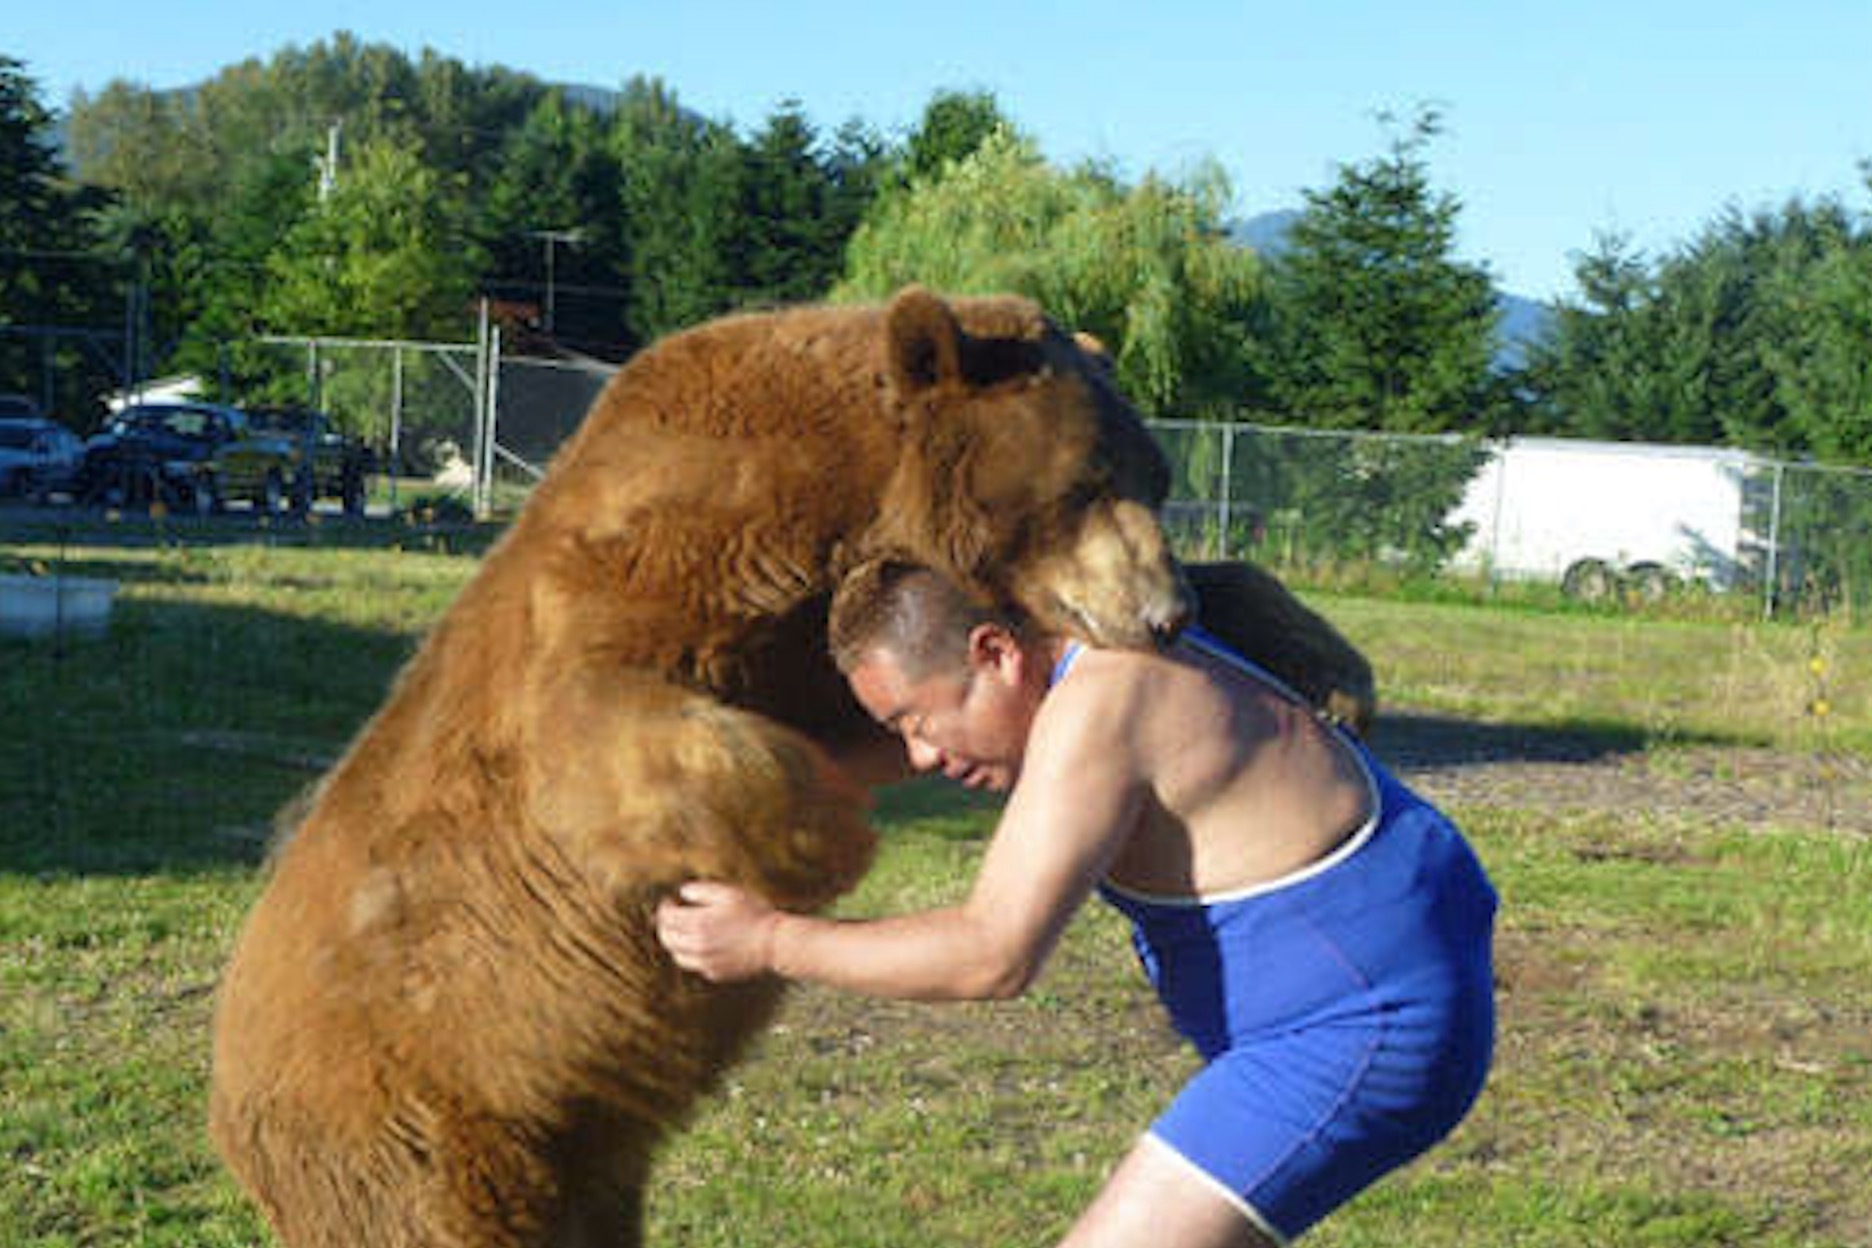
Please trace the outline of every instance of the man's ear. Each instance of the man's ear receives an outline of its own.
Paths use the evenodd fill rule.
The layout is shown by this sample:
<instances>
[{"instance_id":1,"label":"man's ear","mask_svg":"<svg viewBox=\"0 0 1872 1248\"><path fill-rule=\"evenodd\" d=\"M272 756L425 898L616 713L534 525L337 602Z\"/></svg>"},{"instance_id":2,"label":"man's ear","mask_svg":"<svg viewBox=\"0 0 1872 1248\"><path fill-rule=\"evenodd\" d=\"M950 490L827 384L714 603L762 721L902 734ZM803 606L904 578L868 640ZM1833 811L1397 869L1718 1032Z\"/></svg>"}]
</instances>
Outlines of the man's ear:
<instances>
[{"instance_id":1,"label":"man's ear","mask_svg":"<svg viewBox=\"0 0 1872 1248\"><path fill-rule=\"evenodd\" d=\"M973 626L968 637L969 662L972 669L988 668L998 673L1011 671L1017 678L1019 669L1009 666L1023 660L1023 654L1017 638L1003 625L990 621Z\"/></svg>"}]
</instances>

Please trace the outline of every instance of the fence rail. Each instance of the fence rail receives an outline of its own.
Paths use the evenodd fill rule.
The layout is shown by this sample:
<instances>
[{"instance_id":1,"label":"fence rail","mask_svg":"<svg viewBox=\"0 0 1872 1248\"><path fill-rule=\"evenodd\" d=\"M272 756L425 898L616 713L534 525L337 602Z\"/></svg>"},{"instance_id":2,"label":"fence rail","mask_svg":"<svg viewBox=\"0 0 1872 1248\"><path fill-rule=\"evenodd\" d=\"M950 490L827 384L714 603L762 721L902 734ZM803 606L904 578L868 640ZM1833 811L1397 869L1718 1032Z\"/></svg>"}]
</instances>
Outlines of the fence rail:
<instances>
[{"instance_id":1,"label":"fence rail","mask_svg":"<svg viewBox=\"0 0 1872 1248\"><path fill-rule=\"evenodd\" d=\"M1500 580L1546 578L1588 597L1618 590L1652 597L1679 586L1758 596L1765 613L1842 608L1860 615L1872 607L1872 471L1778 460L1734 450L1533 439L1484 440L1312 430L1170 420L1151 425L1173 464L1173 492L1164 514L1181 549L1209 557L1247 557L1288 567L1377 564L1425 575L1458 572Z\"/></svg>"},{"instance_id":2,"label":"fence rail","mask_svg":"<svg viewBox=\"0 0 1872 1248\"><path fill-rule=\"evenodd\" d=\"M1160 420L1149 423L1173 465L1174 485L1164 516L1181 551L1211 557L1248 557L1288 568L1375 564L1422 576L1446 573L1554 580L1580 593L1664 593L1672 584L1755 595L1768 613L1809 608L1872 609L1872 471L1776 460L1733 450L1519 439L1504 441L1282 428L1243 423ZM615 369L597 360L510 358L484 310L474 343L261 337L228 345L217 385L232 402L306 402L332 412L343 429L384 449L394 506L396 481L422 476L464 496L479 517L516 502L538 481L557 448L570 437ZM81 388L97 403L115 339L107 332L0 326L0 391L17 389L64 399Z\"/></svg>"}]
</instances>

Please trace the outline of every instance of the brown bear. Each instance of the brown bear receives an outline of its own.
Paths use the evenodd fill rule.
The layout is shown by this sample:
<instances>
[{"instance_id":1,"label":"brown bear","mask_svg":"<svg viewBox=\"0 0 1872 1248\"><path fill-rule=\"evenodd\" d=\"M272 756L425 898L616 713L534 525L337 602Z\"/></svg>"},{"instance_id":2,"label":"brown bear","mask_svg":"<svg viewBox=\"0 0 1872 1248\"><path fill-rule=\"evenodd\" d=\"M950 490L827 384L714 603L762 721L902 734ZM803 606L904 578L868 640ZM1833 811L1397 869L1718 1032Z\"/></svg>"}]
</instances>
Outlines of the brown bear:
<instances>
[{"instance_id":1,"label":"brown bear","mask_svg":"<svg viewBox=\"0 0 1872 1248\"><path fill-rule=\"evenodd\" d=\"M1223 561L1183 564L1186 577L1198 600L1198 617L1202 627L1280 679L1327 716L1366 737L1378 709L1373 670L1367 660L1330 622L1297 599L1273 574L1249 562Z\"/></svg>"},{"instance_id":2,"label":"brown bear","mask_svg":"<svg viewBox=\"0 0 1872 1248\"><path fill-rule=\"evenodd\" d=\"M1368 660L1324 618L1300 602L1273 574L1245 560L1184 564L1185 576L1198 597L1198 616L1202 627L1239 653L1275 675L1330 719L1367 736L1377 709L1376 681ZM1116 362L1103 340L1085 331L1074 331L1073 340L1115 385Z\"/></svg>"},{"instance_id":3,"label":"brown bear","mask_svg":"<svg viewBox=\"0 0 1872 1248\"><path fill-rule=\"evenodd\" d=\"M652 910L671 887L694 876L736 881L792 908L820 907L855 883L872 854L860 796L827 754L875 740L823 652L828 592L860 560L891 551L1022 606L1042 624L1111 645L1153 645L1184 623L1191 600L1153 516L1169 480L1161 453L1097 365L1024 299L947 301L913 288L883 307L807 308L725 319L663 340L618 373L513 525L421 647L280 847L219 987L210 1114L215 1143L289 1248L501 1248L636 1244L651 1151L772 1012L775 984L715 987L676 971L654 939Z\"/></svg>"}]
</instances>

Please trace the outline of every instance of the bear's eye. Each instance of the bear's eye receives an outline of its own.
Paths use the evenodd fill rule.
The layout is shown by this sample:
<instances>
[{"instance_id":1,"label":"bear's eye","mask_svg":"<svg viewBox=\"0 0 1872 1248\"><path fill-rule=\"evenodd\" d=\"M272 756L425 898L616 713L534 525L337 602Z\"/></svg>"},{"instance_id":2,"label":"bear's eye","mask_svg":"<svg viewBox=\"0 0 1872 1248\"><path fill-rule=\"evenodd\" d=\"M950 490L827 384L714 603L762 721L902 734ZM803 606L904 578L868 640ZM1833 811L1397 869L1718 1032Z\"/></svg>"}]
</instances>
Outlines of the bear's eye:
<instances>
[{"instance_id":1,"label":"bear's eye","mask_svg":"<svg viewBox=\"0 0 1872 1248\"><path fill-rule=\"evenodd\" d=\"M980 387L986 388L1016 378L1040 373L1045 366L1044 355L1038 344L1019 340L1003 339L972 339L965 344L964 371L969 381Z\"/></svg>"},{"instance_id":2,"label":"bear's eye","mask_svg":"<svg viewBox=\"0 0 1872 1248\"><path fill-rule=\"evenodd\" d=\"M1063 508L1073 511L1080 511L1086 509L1103 500L1108 492L1108 483L1101 477L1076 481L1059 501Z\"/></svg>"}]
</instances>

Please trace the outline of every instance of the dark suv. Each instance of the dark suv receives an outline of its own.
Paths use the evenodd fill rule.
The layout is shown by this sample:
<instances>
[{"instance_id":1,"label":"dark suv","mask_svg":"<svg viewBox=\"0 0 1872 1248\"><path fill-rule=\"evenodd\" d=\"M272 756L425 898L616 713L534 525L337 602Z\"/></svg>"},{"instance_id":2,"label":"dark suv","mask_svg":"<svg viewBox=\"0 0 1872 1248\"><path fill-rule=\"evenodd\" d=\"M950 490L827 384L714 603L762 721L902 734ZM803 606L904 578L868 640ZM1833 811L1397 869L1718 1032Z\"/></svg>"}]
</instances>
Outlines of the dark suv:
<instances>
[{"instance_id":1,"label":"dark suv","mask_svg":"<svg viewBox=\"0 0 1872 1248\"><path fill-rule=\"evenodd\" d=\"M218 507L221 499L211 463L218 449L246 432L247 416L237 409L212 403L192 402L135 405L113 416L104 432L88 440L78 486L80 500L103 505L145 505L158 502L208 515Z\"/></svg>"},{"instance_id":2,"label":"dark suv","mask_svg":"<svg viewBox=\"0 0 1872 1248\"><path fill-rule=\"evenodd\" d=\"M320 498L338 499L349 516L363 514L366 479L373 467L372 456L365 446L338 433L326 412L296 407L257 407L246 410L247 423L241 434L218 448L211 465L223 498L247 497L269 512L277 509L282 501L290 501L296 510L306 511Z\"/></svg>"}]
</instances>

